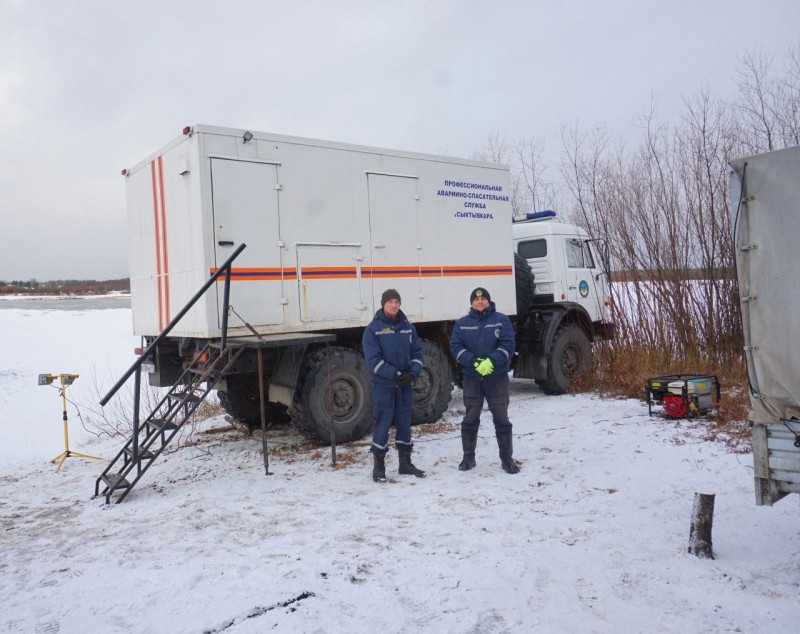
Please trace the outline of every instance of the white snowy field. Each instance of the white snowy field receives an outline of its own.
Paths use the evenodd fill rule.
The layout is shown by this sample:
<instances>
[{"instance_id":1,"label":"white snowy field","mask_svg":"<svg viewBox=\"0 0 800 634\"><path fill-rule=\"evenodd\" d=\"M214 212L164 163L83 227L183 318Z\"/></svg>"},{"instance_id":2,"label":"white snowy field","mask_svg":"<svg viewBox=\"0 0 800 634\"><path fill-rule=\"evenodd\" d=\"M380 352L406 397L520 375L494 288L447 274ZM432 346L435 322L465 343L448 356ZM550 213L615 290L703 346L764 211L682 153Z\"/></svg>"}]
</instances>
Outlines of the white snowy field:
<instances>
[{"instance_id":1,"label":"white snowy field","mask_svg":"<svg viewBox=\"0 0 800 634\"><path fill-rule=\"evenodd\" d=\"M460 393L457 389L444 421L432 429L415 428L415 464L429 471L426 479L396 475L396 457L389 457L390 483L373 484L366 442L338 447L338 467L331 468L329 449L309 445L284 426L269 432L271 476L264 475L260 438L229 429L223 418L206 421L191 439L196 443L163 456L122 504L108 506L92 496L95 480L105 463L71 457L57 474L49 460L64 448L58 391L35 384L38 373L80 372L67 395L79 405L96 401L93 374L106 390L133 360L129 309L82 311L0 309L0 632L159 632L568 632L796 632L800 618L800 549L797 495L768 508L753 505L751 456L729 454L722 446L702 441L689 424L648 416L646 405L635 400L605 400L589 396L546 397L529 381L514 381L511 412L521 473L512 476L501 471L488 412L484 416L475 471L460 473ZM694 492L716 493L713 537L716 560L702 560L686 553ZM123 441L96 440L82 429L74 405L69 405L71 449L111 457Z\"/></svg>"}]
</instances>

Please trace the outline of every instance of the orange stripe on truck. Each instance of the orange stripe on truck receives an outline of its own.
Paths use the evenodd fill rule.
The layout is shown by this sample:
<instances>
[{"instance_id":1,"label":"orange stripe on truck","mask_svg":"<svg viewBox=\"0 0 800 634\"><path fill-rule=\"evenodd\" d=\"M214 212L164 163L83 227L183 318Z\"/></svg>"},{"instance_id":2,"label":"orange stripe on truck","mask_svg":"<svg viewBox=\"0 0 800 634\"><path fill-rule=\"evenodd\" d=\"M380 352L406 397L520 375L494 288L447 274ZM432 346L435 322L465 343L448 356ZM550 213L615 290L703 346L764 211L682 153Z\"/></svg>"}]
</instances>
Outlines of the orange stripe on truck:
<instances>
[{"instance_id":1,"label":"orange stripe on truck","mask_svg":"<svg viewBox=\"0 0 800 634\"><path fill-rule=\"evenodd\" d=\"M476 277L513 275L513 266L489 266L437 266L411 267L397 266L361 267L361 278L442 277L458 277L471 276ZM294 279L298 278L297 269L276 267L269 268L255 267L232 268L231 281L279 280ZM358 274L357 268L352 266L332 267L302 267L300 277L310 280L319 279L355 279ZM211 267L210 274L214 273L219 269ZM221 276L217 281L223 281L225 276Z\"/></svg>"},{"instance_id":2,"label":"orange stripe on truck","mask_svg":"<svg viewBox=\"0 0 800 634\"><path fill-rule=\"evenodd\" d=\"M296 279L297 273L295 268L267 267L242 267L231 269L231 281L266 280ZM217 267L211 267L210 272L211 276L219 270ZM225 276L221 275L216 282L224 282Z\"/></svg>"}]
</instances>

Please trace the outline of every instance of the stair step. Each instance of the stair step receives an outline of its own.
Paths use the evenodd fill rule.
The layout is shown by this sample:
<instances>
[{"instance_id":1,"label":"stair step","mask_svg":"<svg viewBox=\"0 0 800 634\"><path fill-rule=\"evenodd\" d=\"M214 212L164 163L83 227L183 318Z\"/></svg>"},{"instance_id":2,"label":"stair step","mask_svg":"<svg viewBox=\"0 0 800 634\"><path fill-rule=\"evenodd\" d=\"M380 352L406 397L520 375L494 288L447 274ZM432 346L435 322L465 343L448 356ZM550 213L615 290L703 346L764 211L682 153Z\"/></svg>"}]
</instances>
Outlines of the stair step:
<instances>
[{"instance_id":1,"label":"stair step","mask_svg":"<svg viewBox=\"0 0 800 634\"><path fill-rule=\"evenodd\" d=\"M100 476L101 480L107 485L109 492L119 489L125 489L130 487L130 483L125 479L121 473L112 473Z\"/></svg>"},{"instance_id":2,"label":"stair step","mask_svg":"<svg viewBox=\"0 0 800 634\"><path fill-rule=\"evenodd\" d=\"M139 460L148 460L153 458L154 454L147 450L139 450L138 454L139 456ZM124 450L131 460L133 459L133 447L126 447Z\"/></svg>"},{"instance_id":3,"label":"stair step","mask_svg":"<svg viewBox=\"0 0 800 634\"><path fill-rule=\"evenodd\" d=\"M193 392L177 392L179 393L170 394L169 397L176 400L181 401L185 400L187 402L197 402L201 400L199 396Z\"/></svg>"},{"instance_id":4,"label":"stair step","mask_svg":"<svg viewBox=\"0 0 800 634\"><path fill-rule=\"evenodd\" d=\"M177 429L177 425L170 420L158 418L152 419L146 422L146 424L150 425L157 429L161 431L169 431Z\"/></svg>"}]
</instances>

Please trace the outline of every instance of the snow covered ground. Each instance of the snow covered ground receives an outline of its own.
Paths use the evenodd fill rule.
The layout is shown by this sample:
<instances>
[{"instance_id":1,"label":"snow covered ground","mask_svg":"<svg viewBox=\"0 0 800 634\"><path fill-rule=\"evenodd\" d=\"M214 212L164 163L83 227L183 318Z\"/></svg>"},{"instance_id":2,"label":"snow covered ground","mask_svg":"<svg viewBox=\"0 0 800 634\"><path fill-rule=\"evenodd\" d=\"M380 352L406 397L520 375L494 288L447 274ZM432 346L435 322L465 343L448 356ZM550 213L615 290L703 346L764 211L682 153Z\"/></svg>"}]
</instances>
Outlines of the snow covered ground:
<instances>
[{"instance_id":1,"label":"snow covered ground","mask_svg":"<svg viewBox=\"0 0 800 634\"><path fill-rule=\"evenodd\" d=\"M133 360L130 310L40 310L0 308L0 631L7 632L406 632L796 632L800 618L800 556L798 495L767 509L753 505L751 458L699 440L699 433L686 424L648 416L646 404L633 400L605 400L589 396L546 397L529 381L514 381L511 412L521 473L512 477L501 470L487 411L483 421L475 471L460 473L459 390L442 424L415 431L415 464L429 471L426 480L396 475L396 456L387 461L393 475L385 486L372 483L366 442L338 448L338 465L332 469L329 449L310 445L284 426L269 432L271 476L264 474L260 438L230 429L222 417L205 422L191 438L196 444L163 456L123 504L107 506L90 495L104 463L71 457L57 474L48 460L64 449L59 392L36 384L38 373L80 372L68 395L80 408L108 389ZM686 554L694 491L716 494L713 562ZM97 440L81 428L76 405L69 405L71 449L110 458L122 443L118 440Z\"/></svg>"}]
</instances>

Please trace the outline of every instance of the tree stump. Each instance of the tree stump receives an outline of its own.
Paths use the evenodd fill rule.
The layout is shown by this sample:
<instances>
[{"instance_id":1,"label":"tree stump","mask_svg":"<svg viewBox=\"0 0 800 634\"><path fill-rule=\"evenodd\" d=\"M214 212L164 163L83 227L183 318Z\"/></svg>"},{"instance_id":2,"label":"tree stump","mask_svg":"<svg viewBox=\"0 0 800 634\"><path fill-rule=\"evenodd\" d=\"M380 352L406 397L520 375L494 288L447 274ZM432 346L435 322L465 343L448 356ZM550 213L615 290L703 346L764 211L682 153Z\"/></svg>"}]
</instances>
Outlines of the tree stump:
<instances>
[{"instance_id":1,"label":"tree stump","mask_svg":"<svg viewBox=\"0 0 800 634\"><path fill-rule=\"evenodd\" d=\"M702 558L714 559L712 544L712 531L715 495L709 494L695 493L688 546L688 552Z\"/></svg>"}]
</instances>

